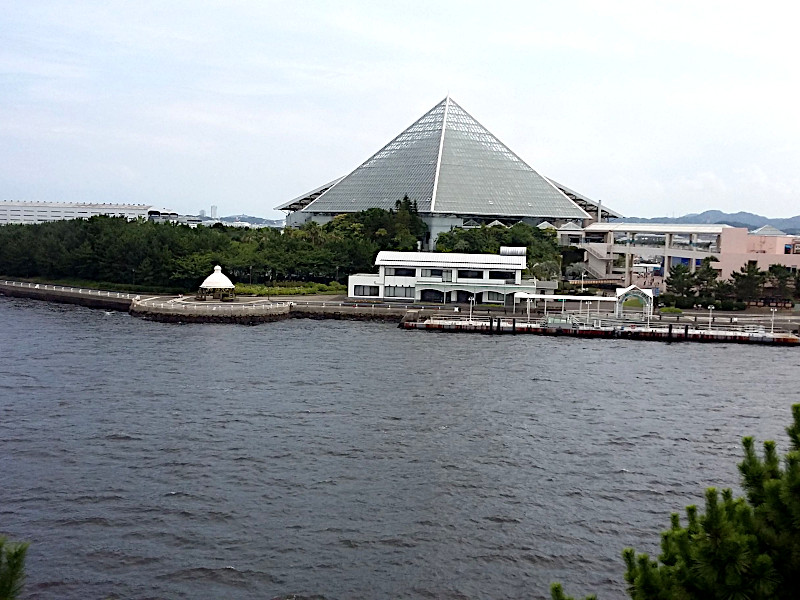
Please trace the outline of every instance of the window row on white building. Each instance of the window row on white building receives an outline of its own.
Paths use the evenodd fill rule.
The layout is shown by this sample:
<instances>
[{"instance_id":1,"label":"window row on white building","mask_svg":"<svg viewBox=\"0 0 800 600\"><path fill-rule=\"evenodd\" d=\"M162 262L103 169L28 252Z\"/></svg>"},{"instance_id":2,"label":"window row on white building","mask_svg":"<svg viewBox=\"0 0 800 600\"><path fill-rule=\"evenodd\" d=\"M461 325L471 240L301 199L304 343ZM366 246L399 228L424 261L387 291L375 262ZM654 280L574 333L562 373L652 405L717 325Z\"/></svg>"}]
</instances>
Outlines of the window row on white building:
<instances>
[{"instance_id":1,"label":"window row on white building","mask_svg":"<svg viewBox=\"0 0 800 600\"><path fill-rule=\"evenodd\" d=\"M34 224L52 221L79 219L87 219L93 216L104 215L115 217L124 217L130 220L141 218L147 219L152 206L146 205L99 203L36 202L6 201L0 201L0 224Z\"/></svg>"},{"instance_id":2,"label":"window row on white building","mask_svg":"<svg viewBox=\"0 0 800 600\"><path fill-rule=\"evenodd\" d=\"M522 274L526 267L526 247L502 247L499 255L481 254L379 251L376 260L378 274L357 274L349 277L348 296L355 299L399 300L447 303L452 302L467 303L473 297L477 303L500 303L511 302L515 292L545 293L556 288L556 283L522 279Z\"/></svg>"}]
</instances>

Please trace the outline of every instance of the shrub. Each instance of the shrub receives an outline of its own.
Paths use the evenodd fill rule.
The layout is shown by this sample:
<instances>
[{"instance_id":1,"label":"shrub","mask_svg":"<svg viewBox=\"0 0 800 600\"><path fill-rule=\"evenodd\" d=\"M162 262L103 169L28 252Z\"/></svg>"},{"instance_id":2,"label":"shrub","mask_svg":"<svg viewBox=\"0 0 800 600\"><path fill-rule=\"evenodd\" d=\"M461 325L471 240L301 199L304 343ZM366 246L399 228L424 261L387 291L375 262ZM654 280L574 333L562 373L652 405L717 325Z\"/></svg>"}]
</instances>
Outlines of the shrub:
<instances>
[{"instance_id":1,"label":"shrub","mask_svg":"<svg viewBox=\"0 0 800 600\"><path fill-rule=\"evenodd\" d=\"M763 443L763 457L758 456L752 436L743 438L744 458L739 467L746 498L735 498L729 488L720 492L710 487L705 494L705 512L701 514L696 506L687 506L685 526L677 513L671 516L671 527L661 535L661 553L657 561L628 547L623 553L626 569L627 592L632 600L715 600L732 599L765 600L795 600L800 597L800 403L792 406L793 423L786 429L791 445L782 462L779 458L773 441ZM551 589L552 600L566 600L561 587L556 584Z\"/></svg>"},{"instance_id":2,"label":"shrub","mask_svg":"<svg viewBox=\"0 0 800 600\"><path fill-rule=\"evenodd\" d=\"M665 305L674 307L677 299L676 295L669 293L664 293L659 296L657 300Z\"/></svg>"},{"instance_id":3,"label":"shrub","mask_svg":"<svg viewBox=\"0 0 800 600\"><path fill-rule=\"evenodd\" d=\"M12 543L7 543L6 538L0 536L0 600L13 600L19 596L25 576L24 569L25 556L28 548L28 544Z\"/></svg>"},{"instance_id":4,"label":"shrub","mask_svg":"<svg viewBox=\"0 0 800 600\"><path fill-rule=\"evenodd\" d=\"M300 295L331 294L337 294L346 293L347 287L337 282L333 281L327 284L319 283L287 282L281 282L273 286L269 286L250 284L236 284L235 289L236 293L242 295L267 296Z\"/></svg>"}]
</instances>

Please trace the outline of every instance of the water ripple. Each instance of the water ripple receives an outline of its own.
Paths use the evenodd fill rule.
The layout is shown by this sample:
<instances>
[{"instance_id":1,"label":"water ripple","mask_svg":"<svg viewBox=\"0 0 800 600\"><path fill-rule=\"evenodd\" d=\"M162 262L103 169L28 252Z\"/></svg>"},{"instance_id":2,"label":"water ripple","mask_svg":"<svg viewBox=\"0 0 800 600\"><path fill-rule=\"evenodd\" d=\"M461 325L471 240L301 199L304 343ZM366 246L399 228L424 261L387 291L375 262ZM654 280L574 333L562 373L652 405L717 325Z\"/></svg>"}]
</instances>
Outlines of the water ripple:
<instances>
[{"instance_id":1,"label":"water ripple","mask_svg":"<svg viewBox=\"0 0 800 600\"><path fill-rule=\"evenodd\" d=\"M705 486L737 487L741 435L785 442L783 432L795 390L785 374L798 367L799 352L783 349L512 337L418 335L381 324L292 320L248 328L211 325L167 325L124 317L109 319L101 312L0 297L4 336L0 344L0 532L31 543L25 596L34 599L130 598L335 599L355 598L546 598L550 581L561 580L576 592L621 598L624 587L620 550L627 546L657 554L660 531L669 526L669 513L700 501Z\"/></svg>"}]
</instances>

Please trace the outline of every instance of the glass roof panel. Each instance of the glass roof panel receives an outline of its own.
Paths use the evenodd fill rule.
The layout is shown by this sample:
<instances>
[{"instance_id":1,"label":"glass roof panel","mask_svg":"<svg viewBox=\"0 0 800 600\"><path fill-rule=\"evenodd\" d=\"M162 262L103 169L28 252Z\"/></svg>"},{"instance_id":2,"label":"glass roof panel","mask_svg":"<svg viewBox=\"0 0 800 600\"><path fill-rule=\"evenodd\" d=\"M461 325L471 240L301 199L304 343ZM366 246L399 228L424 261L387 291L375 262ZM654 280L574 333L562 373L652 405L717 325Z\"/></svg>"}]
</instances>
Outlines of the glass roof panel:
<instances>
[{"instance_id":1,"label":"glass roof panel","mask_svg":"<svg viewBox=\"0 0 800 600\"><path fill-rule=\"evenodd\" d=\"M448 110L436 198L434 202L434 212L441 213L559 218L585 218L585 213L567 197L512 152L452 100Z\"/></svg>"},{"instance_id":2,"label":"glass roof panel","mask_svg":"<svg viewBox=\"0 0 800 600\"><path fill-rule=\"evenodd\" d=\"M411 201L417 201L419 212L430 212L431 203L446 101L442 101L378 152L313 202L308 208L314 212L356 212L375 207L393 210L395 203L407 195Z\"/></svg>"},{"instance_id":3,"label":"glass roof panel","mask_svg":"<svg viewBox=\"0 0 800 600\"><path fill-rule=\"evenodd\" d=\"M405 196L416 202L421 213L446 213L450 214L583 219L588 217L574 202L512 152L452 100L446 98L360 166L309 204L304 210L325 213L357 212L375 207L390 209ZM433 199L440 145L442 150L438 181Z\"/></svg>"}]
</instances>

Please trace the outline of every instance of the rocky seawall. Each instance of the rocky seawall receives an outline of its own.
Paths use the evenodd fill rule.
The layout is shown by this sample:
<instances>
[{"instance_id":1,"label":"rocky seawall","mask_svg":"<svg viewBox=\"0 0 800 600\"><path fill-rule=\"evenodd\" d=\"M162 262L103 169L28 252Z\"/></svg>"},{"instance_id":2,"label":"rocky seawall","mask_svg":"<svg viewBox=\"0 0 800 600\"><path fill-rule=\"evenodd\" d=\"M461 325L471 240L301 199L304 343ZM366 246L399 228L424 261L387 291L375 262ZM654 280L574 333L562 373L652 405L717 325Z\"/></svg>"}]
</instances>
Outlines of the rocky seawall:
<instances>
[{"instance_id":1,"label":"rocky seawall","mask_svg":"<svg viewBox=\"0 0 800 600\"><path fill-rule=\"evenodd\" d=\"M252 306L248 305L225 305L214 303L199 306L171 303L155 303L144 301L133 301L129 311L131 315L147 320L170 323L228 323L248 325L252 325L286 319L290 316L290 308L288 304Z\"/></svg>"}]
</instances>

